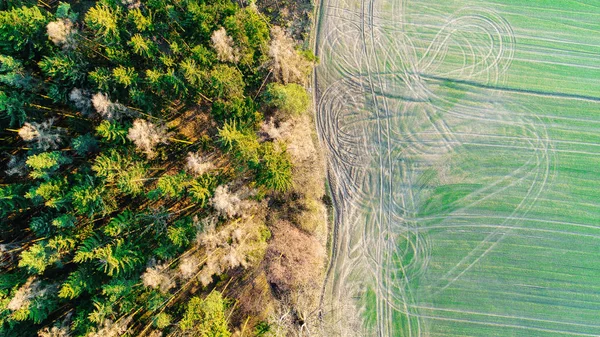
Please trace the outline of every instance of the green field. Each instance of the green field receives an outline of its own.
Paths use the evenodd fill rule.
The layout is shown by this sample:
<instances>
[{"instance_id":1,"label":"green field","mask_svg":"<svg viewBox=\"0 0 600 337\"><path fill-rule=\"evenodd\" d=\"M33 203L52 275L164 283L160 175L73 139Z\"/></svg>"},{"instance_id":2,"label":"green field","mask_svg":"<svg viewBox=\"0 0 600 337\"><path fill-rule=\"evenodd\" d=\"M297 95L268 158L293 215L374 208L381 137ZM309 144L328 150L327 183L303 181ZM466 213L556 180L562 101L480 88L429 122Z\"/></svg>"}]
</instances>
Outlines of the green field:
<instances>
[{"instance_id":1,"label":"green field","mask_svg":"<svg viewBox=\"0 0 600 337\"><path fill-rule=\"evenodd\" d=\"M325 313L333 328L328 333L336 336L600 336L600 5L599 1L497 0L383 0L379 1L327 0L322 3L317 36L320 65L317 70L318 127L329 156L330 179L337 212L333 259L325 289Z\"/></svg>"}]
</instances>

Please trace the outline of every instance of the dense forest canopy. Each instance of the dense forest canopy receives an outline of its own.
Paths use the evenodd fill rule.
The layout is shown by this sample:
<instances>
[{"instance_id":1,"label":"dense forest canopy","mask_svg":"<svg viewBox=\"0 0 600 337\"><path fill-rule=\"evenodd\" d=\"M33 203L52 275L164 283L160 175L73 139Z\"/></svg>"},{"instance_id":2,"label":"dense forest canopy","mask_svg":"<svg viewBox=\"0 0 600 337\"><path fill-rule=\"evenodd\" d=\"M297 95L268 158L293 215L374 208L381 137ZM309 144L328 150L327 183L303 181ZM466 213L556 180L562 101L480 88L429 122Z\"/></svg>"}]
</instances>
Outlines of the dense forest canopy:
<instances>
[{"instance_id":1,"label":"dense forest canopy","mask_svg":"<svg viewBox=\"0 0 600 337\"><path fill-rule=\"evenodd\" d=\"M324 248L314 233L326 217L321 163L311 137L310 98L303 85L315 60L308 51L301 51L283 29L270 24L253 3L241 5L229 0L81 0L65 2L10 0L0 6L0 124L2 132L2 173L0 177L0 336L211 336L288 334L295 329L308 329L307 300L315 301L313 294L324 262Z\"/></svg>"}]
</instances>

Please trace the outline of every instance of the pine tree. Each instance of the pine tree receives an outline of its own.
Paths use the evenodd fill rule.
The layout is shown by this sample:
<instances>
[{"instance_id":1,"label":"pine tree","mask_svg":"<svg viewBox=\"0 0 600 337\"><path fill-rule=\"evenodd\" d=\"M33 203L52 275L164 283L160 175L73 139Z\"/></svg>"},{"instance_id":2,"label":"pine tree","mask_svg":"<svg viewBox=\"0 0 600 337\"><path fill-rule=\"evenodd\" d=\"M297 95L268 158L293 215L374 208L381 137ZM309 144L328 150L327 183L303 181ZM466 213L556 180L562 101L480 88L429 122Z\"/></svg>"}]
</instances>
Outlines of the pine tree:
<instances>
[{"instance_id":1,"label":"pine tree","mask_svg":"<svg viewBox=\"0 0 600 337\"><path fill-rule=\"evenodd\" d=\"M97 36L102 37L103 41L108 44L114 43L118 43L120 39L119 30L119 22L118 18L120 14L120 7L115 7L118 9L112 9L104 4L99 4L89 9L85 16L85 22L87 26L96 32Z\"/></svg>"},{"instance_id":2,"label":"pine tree","mask_svg":"<svg viewBox=\"0 0 600 337\"><path fill-rule=\"evenodd\" d=\"M310 104L310 98L304 87L294 83L292 83L285 85L274 83L268 85L265 91L264 96L266 103L270 105L286 116L297 116L307 112Z\"/></svg>"},{"instance_id":3,"label":"pine tree","mask_svg":"<svg viewBox=\"0 0 600 337\"><path fill-rule=\"evenodd\" d=\"M26 99L24 93L14 92L7 92L0 90L0 112L3 113L3 118L9 120L9 124L13 127L18 127L22 125L25 121L27 117L26 110Z\"/></svg>"},{"instance_id":4,"label":"pine tree","mask_svg":"<svg viewBox=\"0 0 600 337\"><path fill-rule=\"evenodd\" d=\"M9 56L4 55L0 55L0 83L17 88L22 89L30 90L32 85L33 79L27 72L24 67L21 61Z\"/></svg>"},{"instance_id":5,"label":"pine tree","mask_svg":"<svg viewBox=\"0 0 600 337\"><path fill-rule=\"evenodd\" d=\"M133 50L135 54L148 58L152 58L157 48L153 42L139 34L134 34L128 44Z\"/></svg>"},{"instance_id":6,"label":"pine tree","mask_svg":"<svg viewBox=\"0 0 600 337\"><path fill-rule=\"evenodd\" d=\"M292 185L292 167L289 156L282 145L274 146L273 143L265 143L261 149L262 157L257 169L257 182L261 185L273 190L280 192L286 192Z\"/></svg>"},{"instance_id":7,"label":"pine tree","mask_svg":"<svg viewBox=\"0 0 600 337\"><path fill-rule=\"evenodd\" d=\"M92 177L88 176L84 176L81 182L73 187L70 192L70 197L72 201L73 210L78 214L85 215L92 218L98 214L105 215L111 213L116 207L114 198L106 191L105 187L101 184L96 185Z\"/></svg>"},{"instance_id":8,"label":"pine tree","mask_svg":"<svg viewBox=\"0 0 600 337\"><path fill-rule=\"evenodd\" d=\"M190 184L190 178L185 172L181 172L173 175L164 175L159 178L157 182L157 190L162 196L166 196L170 198L176 198L178 199L183 197L187 186Z\"/></svg>"},{"instance_id":9,"label":"pine tree","mask_svg":"<svg viewBox=\"0 0 600 337\"><path fill-rule=\"evenodd\" d=\"M57 55L52 57L45 57L38 64L41 70L49 76L60 81L64 81L70 85L74 85L86 75L79 68L80 66L70 57L66 55Z\"/></svg>"},{"instance_id":10,"label":"pine tree","mask_svg":"<svg viewBox=\"0 0 600 337\"><path fill-rule=\"evenodd\" d=\"M133 67L126 67L120 66L113 69L113 75L115 82L121 85L126 88L136 84L138 77Z\"/></svg>"},{"instance_id":11,"label":"pine tree","mask_svg":"<svg viewBox=\"0 0 600 337\"><path fill-rule=\"evenodd\" d=\"M228 330L225 310L226 308L224 300L220 292L216 291L212 291L206 298L195 297L191 298L187 305L183 318L179 324L182 330L192 332L195 336L204 337L229 337L232 333Z\"/></svg>"},{"instance_id":12,"label":"pine tree","mask_svg":"<svg viewBox=\"0 0 600 337\"><path fill-rule=\"evenodd\" d=\"M96 128L96 133L104 139L110 142L115 142L125 144L127 138L128 130L130 126L126 124L121 124L117 122L113 122L105 120L100 123Z\"/></svg>"},{"instance_id":13,"label":"pine tree","mask_svg":"<svg viewBox=\"0 0 600 337\"><path fill-rule=\"evenodd\" d=\"M234 157L243 162L247 163L251 166L255 166L258 162L259 158L259 153L258 153L260 145L256 134L250 131L244 130L238 127L237 123L233 122L227 122L219 131L219 140L226 150L233 151Z\"/></svg>"},{"instance_id":14,"label":"pine tree","mask_svg":"<svg viewBox=\"0 0 600 337\"><path fill-rule=\"evenodd\" d=\"M71 159L63 155L63 153L56 151L51 152L46 152L31 156L27 159L26 164L31 169L30 176L35 179L49 179L52 174L62 165L71 163Z\"/></svg>"},{"instance_id":15,"label":"pine tree","mask_svg":"<svg viewBox=\"0 0 600 337\"><path fill-rule=\"evenodd\" d=\"M14 9L7 11L0 11L0 53L4 54L15 55L22 51L27 51L29 56L33 56L32 51L41 49L43 45L45 28L49 20L48 16L41 11L38 7L24 7Z\"/></svg>"}]
</instances>

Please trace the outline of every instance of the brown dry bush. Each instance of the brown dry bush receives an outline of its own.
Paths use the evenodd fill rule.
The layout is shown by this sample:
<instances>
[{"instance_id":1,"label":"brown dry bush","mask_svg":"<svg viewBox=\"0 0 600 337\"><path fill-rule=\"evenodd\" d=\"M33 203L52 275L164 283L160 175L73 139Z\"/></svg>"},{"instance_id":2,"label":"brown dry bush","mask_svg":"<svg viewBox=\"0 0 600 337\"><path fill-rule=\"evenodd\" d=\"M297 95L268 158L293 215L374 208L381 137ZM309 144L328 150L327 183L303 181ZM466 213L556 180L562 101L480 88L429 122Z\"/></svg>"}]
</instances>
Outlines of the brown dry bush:
<instances>
[{"instance_id":1,"label":"brown dry bush","mask_svg":"<svg viewBox=\"0 0 600 337\"><path fill-rule=\"evenodd\" d=\"M305 233L288 222L280 220L272 226L273 238L269 245L265 258L267 265L267 279L278 290L283 293L287 293L307 286L312 284L316 286L315 280L319 280L322 276L325 253L324 249L315 237Z\"/></svg>"}]
</instances>

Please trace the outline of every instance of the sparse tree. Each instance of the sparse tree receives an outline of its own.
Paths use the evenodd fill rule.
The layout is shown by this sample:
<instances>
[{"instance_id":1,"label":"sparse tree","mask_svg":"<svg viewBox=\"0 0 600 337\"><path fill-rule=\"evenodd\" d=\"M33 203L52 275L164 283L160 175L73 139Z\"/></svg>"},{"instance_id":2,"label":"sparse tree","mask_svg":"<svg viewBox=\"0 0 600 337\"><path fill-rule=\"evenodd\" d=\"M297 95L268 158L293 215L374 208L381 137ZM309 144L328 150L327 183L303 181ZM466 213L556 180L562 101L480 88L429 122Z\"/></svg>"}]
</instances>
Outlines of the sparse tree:
<instances>
[{"instance_id":1,"label":"sparse tree","mask_svg":"<svg viewBox=\"0 0 600 337\"><path fill-rule=\"evenodd\" d=\"M269 282L275 284L280 291L286 292L290 292L299 287L305 286L315 279L318 279L323 271L323 258L325 254L324 249L315 237L309 235L301 231L286 221L279 221L272 227L273 231L273 238L268 248L266 257L267 265L267 275Z\"/></svg>"},{"instance_id":2,"label":"sparse tree","mask_svg":"<svg viewBox=\"0 0 600 337\"><path fill-rule=\"evenodd\" d=\"M88 114L90 110L92 101L90 97L89 92L78 88L73 88L69 94L69 99L75 106L79 110L84 114Z\"/></svg>"},{"instance_id":3,"label":"sparse tree","mask_svg":"<svg viewBox=\"0 0 600 337\"><path fill-rule=\"evenodd\" d=\"M240 197L235 193L231 193L228 186L223 185L216 188L213 198L211 200L211 205L222 215L231 218L239 215L241 203Z\"/></svg>"}]
</instances>

